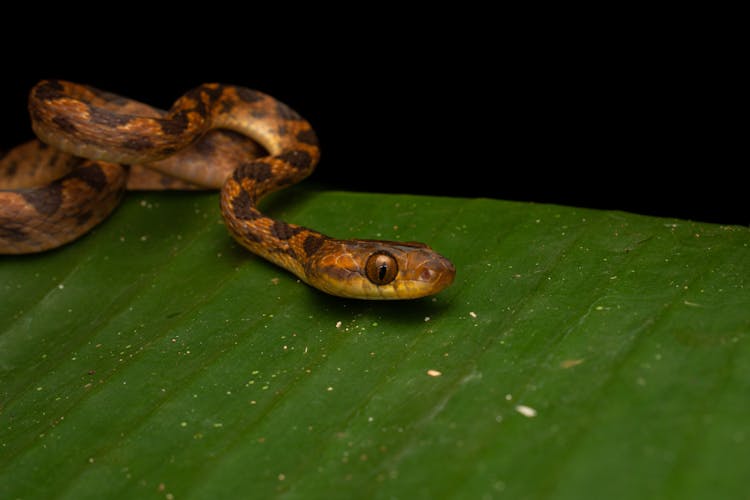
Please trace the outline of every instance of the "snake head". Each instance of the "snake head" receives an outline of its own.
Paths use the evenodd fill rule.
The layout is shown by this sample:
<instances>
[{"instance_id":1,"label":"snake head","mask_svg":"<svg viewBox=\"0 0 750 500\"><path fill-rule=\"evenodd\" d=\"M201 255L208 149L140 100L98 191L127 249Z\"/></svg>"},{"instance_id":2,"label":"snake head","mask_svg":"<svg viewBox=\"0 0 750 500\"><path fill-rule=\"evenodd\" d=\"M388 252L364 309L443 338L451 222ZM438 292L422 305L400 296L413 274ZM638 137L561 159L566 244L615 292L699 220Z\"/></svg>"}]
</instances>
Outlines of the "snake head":
<instances>
[{"instance_id":1,"label":"snake head","mask_svg":"<svg viewBox=\"0 0 750 500\"><path fill-rule=\"evenodd\" d=\"M422 243L372 240L340 240L330 239L311 257L305 266L306 281L328 293L342 297L386 300L419 298L437 293L452 284L455 274L455 267L450 261Z\"/></svg>"}]
</instances>

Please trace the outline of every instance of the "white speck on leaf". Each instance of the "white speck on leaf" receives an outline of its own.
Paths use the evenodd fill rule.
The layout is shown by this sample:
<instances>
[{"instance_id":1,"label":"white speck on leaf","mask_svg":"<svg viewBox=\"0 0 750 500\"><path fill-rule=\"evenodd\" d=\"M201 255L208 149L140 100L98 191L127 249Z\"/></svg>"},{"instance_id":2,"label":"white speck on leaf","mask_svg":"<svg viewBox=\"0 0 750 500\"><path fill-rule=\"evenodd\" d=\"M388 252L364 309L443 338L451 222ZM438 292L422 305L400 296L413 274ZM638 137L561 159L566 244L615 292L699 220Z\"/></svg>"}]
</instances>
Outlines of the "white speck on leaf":
<instances>
[{"instance_id":1,"label":"white speck on leaf","mask_svg":"<svg viewBox=\"0 0 750 500\"><path fill-rule=\"evenodd\" d=\"M515 408L516 411L522 415L527 417L530 418L537 416L537 412L534 408L524 405L517 405Z\"/></svg>"}]
</instances>

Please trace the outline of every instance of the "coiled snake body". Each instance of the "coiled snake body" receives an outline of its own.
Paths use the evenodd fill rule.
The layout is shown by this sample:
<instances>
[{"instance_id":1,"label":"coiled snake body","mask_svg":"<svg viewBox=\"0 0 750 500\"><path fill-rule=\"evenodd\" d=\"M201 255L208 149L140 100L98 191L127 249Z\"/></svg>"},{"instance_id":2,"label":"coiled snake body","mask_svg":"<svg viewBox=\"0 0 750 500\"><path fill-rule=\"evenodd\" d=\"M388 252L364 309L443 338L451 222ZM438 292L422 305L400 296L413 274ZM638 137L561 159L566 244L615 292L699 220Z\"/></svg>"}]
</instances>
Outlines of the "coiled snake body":
<instances>
[{"instance_id":1,"label":"coiled snake body","mask_svg":"<svg viewBox=\"0 0 750 500\"><path fill-rule=\"evenodd\" d=\"M29 107L34 131L42 142L34 141L15 148L0 159L0 253L11 254L33 253L55 248L79 237L105 218L119 202L125 188L188 187L221 188L221 213L232 236L247 249L292 272L305 282L329 294L352 298L385 299L415 298L436 293L452 283L455 272L452 263L422 243L334 239L313 230L264 216L257 208L257 201L268 193L304 179L312 172L320 157L317 138L309 123L286 105L261 92L235 86L204 84L183 95L167 113L140 103L82 85L52 80L39 82L30 92ZM153 169L171 177L154 177Z\"/></svg>"}]
</instances>

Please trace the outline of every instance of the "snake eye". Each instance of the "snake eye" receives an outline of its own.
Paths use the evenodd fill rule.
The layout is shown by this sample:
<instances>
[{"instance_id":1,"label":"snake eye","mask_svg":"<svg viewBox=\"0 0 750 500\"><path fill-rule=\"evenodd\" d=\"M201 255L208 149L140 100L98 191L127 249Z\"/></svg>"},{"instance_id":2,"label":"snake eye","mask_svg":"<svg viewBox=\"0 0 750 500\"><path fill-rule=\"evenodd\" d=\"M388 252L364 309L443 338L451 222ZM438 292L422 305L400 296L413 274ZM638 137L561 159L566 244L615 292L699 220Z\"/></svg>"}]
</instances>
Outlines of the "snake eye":
<instances>
[{"instance_id":1,"label":"snake eye","mask_svg":"<svg viewBox=\"0 0 750 500\"><path fill-rule=\"evenodd\" d=\"M384 285L393 281L398 273L398 265L396 259L390 254L386 252L376 252L369 257L366 263L365 269L368 279L373 283L377 285Z\"/></svg>"}]
</instances>

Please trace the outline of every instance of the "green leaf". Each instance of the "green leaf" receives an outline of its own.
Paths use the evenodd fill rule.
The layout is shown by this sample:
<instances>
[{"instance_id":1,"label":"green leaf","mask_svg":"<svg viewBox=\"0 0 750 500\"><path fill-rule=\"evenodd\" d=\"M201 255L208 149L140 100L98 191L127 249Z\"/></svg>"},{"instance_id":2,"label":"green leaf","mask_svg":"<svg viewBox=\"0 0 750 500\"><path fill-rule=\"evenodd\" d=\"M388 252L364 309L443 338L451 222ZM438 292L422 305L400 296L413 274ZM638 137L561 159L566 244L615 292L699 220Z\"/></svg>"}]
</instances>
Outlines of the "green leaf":
<instances>
[{"instance_id":1,"label":"green leaf","mask_svg":"<svg viewBox=\"0 0 750 500\"><path fill-rule=\"evenodd\" d=\"M325 296L234 244L221 223L216 193L131 194L110 220L80 241L44 255L1 258L0 263L0 498L413 498L738 498L746 496L746 474L750 456L750 261L748 229L583 209L499 201L328 192L306 187L287 190L263 205L269 214L337 236L425 241L455 262L457 282L437 297L402 303L360 302Z\"/></svg>"}]
</instances>

